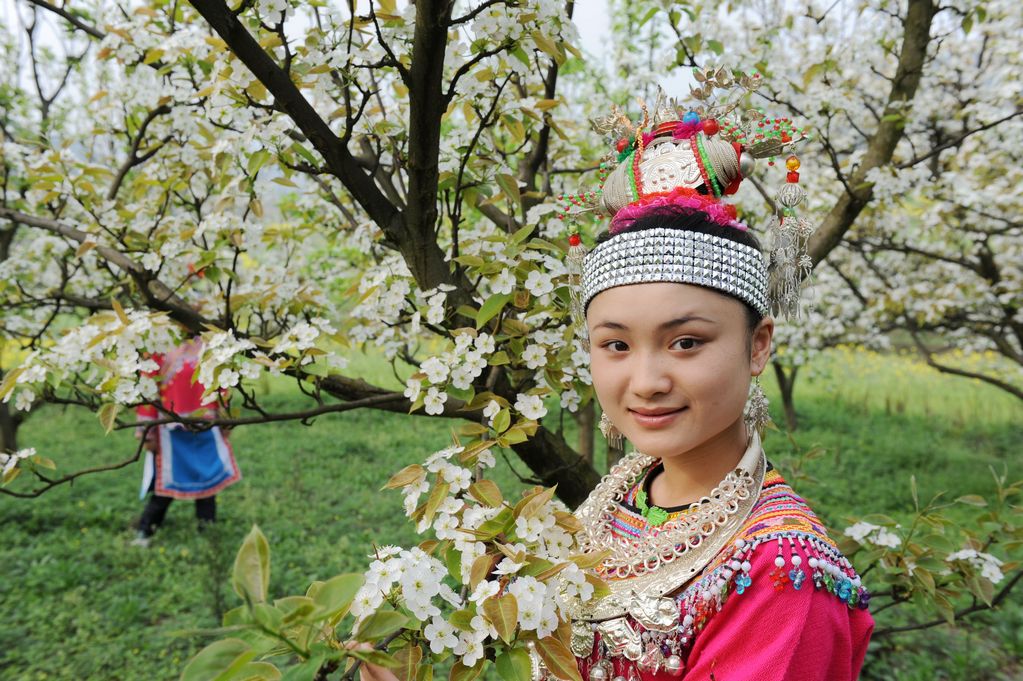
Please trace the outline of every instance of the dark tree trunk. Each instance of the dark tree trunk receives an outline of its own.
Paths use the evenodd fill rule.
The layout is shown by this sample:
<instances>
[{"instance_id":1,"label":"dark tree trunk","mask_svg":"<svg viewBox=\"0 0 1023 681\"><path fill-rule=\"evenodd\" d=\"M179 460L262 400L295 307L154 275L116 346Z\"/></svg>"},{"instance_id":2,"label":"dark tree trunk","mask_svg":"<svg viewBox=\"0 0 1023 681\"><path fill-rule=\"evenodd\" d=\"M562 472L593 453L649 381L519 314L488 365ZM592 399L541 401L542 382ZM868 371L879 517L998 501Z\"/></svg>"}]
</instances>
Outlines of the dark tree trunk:
<instances>
[{"instance_id":1,"label":"dark tree trunk","mask_svg":"<svg viewBox=\"0 0 1023 681\"><path fill-rule=\"evenodd\" d=\"M12 452L17 450L17 429L23 419L13 414L8 403L0 403L0 452Z\"/></svg>"},{"instance_id":2,"label":"dark tree trunk","mask_svg":"<svg viewBox=\"0 0 1023 681\"><path fill-rule=\"evenodd\" d=\"M578 440L578 453L588 464L593 465L594 457L595 403L592 401L580 408L579 412L574 416L579 429Z\"/></svg>"},{"instance_id":3,"label":"dark tree trunk","mask_svg":"<svg viewBox=\"0 0 1023 681\"><path fill-rule=\"evenodd\" d=\"M546 486L557 485L557 496L571 508L575 508L585 500L589 493L601 479L594 467L582 459L565 441L560 435L541 427L534 436L527 441L513 446L514 451L533 472L541 483Z\"/></svg>"},{"instance_id":4,"label":"dark tree trunk","mask_svg":"<svg viewBox=\"0 0 1023 681\"><path fill-rule=\"evenodd\" d=\"M782 399L785 420L788 431L792 432L796 430L798 426L798 419L794 404L794 387L798 371L798 367L793 367L787 374L784 367L776 362L772 362L779 387Z\"/></svg>"}]
</instances>

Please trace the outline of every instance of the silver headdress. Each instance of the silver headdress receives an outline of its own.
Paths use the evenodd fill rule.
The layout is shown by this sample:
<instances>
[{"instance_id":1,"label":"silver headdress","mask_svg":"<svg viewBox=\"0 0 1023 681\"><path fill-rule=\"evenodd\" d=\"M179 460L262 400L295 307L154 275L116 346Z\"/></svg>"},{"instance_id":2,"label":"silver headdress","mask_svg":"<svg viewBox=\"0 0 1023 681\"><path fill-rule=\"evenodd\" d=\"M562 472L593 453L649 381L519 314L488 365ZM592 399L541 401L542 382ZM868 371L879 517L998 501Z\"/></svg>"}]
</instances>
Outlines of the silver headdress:
<instances>
[{"instance_id":1,"label":"silver headdress","mask_svg":"<svg viewBox=\"0 0 1023 681\"><path fill-rule=\"evenodd\" d=\"M615 108L610 116L594 123L598 130L619 137L616 156L601 163L601 189L564 198L569 204L561 217L591 211L611 217L610 237L587 254L578 233L570 236L570 270L574 274L573 313L585 335L584 310L597 293L616 286L653 282L689 283L714 288L742 300L765 316L771 311L797 317L800 285L812 265L804 250L813 225L796 215L795 208L806 195L798 183L800 162L794 155L786 158L787 182L778 195L779 214L769 233L770 250L768 259L751 247L726 238L685 230L659 229L628 232L630 222L666 207L698 213L713 224L745 231L746 227L736 219L735 207L720 200L736 191L743 178L754 170L757 158L775 159L807 136L787 118L768 118L760 111L746 110L737 115L739 100L713 105L709 103L716 88L746 94L760 87L760 74L734 74L724 69L696 71L699 86L690 93L702 104L685 112L674 102L658 97L652 122L644 104L642 121L637 125Z\"/></svg>"}]
</instances>

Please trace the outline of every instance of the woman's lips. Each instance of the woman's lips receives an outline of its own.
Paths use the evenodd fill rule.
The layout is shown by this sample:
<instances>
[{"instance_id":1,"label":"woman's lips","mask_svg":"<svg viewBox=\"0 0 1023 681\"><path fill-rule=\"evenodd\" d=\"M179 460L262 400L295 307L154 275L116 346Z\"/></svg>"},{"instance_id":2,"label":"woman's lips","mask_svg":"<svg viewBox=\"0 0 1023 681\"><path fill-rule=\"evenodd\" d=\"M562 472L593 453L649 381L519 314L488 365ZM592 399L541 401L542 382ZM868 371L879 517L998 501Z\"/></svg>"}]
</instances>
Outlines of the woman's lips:
<instances>
[{"instance_id":1,"label":"woman's lips","mask_svg":"<svg viewBox=\"0 0 1023 681\"><path fill-rule=\"evenodd\" d=\"M661 410L653 410L646 412L642 412L633 410L629 410L630 414L635 422L639 425L646 428L661 428L669 425L685 411L687 407L667 411Z\"/></svg>"}]
</instances>

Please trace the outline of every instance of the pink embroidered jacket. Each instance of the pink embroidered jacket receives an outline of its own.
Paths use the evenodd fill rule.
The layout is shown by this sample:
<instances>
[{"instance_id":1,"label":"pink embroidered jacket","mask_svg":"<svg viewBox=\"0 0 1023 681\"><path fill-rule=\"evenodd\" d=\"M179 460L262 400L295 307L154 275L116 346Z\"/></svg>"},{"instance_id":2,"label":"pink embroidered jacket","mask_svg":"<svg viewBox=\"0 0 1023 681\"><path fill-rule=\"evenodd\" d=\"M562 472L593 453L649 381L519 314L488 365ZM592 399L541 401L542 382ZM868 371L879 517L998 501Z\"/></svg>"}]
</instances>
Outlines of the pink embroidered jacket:
<instances>
[{"instance_id":1,"label":"pink embroidered jacket","mask_svg":"<svg viewBox=\"0 0 1023 681\"><path fill-rule=\"evenodd\" d=\"M612 664L609 680L619 676L646 681L851 681L858 677L874 622L866 607L870 597L848 560L838 550L817 516L774 469L767 471L759 499L735 539L705 569L700 576L674 597L680 609L678 630L666 635L643 631L641 624L632 622L642 635L645 649L662 663L654 670L622 657L609 657L598 636L591 656L577 659L584 680L601 658ZM643 480L632 489L617 509L614 532L633 539L649 529L634 503ZM670 671L663 662L673 655L682 663Z\"/></svg>"}]
</instances>

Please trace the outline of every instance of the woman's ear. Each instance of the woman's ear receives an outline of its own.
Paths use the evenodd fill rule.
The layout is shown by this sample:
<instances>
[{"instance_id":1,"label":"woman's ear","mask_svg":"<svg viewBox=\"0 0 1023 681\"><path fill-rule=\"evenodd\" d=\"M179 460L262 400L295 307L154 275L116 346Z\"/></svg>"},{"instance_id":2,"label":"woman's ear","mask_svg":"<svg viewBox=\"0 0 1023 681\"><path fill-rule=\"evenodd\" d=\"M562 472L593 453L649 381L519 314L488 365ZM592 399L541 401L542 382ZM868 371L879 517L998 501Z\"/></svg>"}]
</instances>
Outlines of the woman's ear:
<instances>
[{"instance_id":1,"label":"woman's ear","mask_svg":"<svg viewBox=\"0 0 1023 681\"><path fill-rule=\"evenodd\" d=\"M770 357L774 326L773 317L764 317L753 330L750 344L751 352L751 372L752 376L758 376L763 372Z\"/></svg>"}]
</instances>

